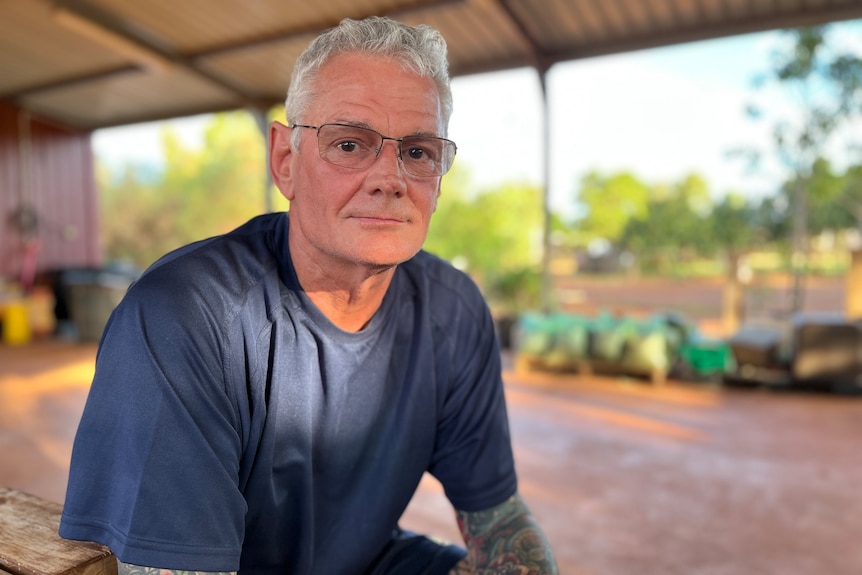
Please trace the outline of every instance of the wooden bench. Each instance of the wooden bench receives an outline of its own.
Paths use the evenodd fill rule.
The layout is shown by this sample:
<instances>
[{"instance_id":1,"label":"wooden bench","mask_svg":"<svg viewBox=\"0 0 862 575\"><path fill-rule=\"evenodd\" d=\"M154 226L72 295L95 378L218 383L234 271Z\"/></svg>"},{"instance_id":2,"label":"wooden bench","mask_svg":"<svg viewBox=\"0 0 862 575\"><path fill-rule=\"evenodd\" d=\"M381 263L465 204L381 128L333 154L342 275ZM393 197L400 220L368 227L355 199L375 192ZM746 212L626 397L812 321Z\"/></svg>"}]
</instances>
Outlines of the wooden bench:
<instances>
[{"instance_id":1,"label":"wooden bench","mask_svg":"<svg viewBox=\"0 0 862 575\"><path fill-rule=\"evenodd\" d=\"M0 487L0 575L117 575L116 561L109 548L98 544L65 540L57 534L62 506L12 489Z\"/></svg>"}]
</instances>

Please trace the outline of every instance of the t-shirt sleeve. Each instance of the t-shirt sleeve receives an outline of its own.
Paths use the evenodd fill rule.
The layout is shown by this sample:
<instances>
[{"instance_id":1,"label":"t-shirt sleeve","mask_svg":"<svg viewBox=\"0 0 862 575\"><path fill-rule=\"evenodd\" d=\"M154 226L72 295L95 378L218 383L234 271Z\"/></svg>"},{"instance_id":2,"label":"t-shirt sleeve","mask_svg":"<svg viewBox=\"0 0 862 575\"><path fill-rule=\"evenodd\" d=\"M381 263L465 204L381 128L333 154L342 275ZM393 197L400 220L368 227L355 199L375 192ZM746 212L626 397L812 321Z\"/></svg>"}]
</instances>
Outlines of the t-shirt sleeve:
<instances>
[{"instance_id":1,"label":"t-shirt sleeve","mask_svg":"<svg viewBox=\"0 0 862 575\"><path fill-rule=\"evenodd\" d=\"M230 571L238 569L244 530L245 501L237 486L241 447L235 405L226 386L220 345L222 328L209 298L191 288L184 289L156 274L133 286L110 320L98 352L95 375L74 443L66 500L59 533L69 539L97 541L109 546L121 561L151 567L204 571Z\"/></svg>"},{"instance_id":2,"label":"t-shirt sleeve","mask_svg":"<svg viewBox=\"0 0 862 575\"><path fill-rule=\"evenodd\" d=\"M449 499L457 510L478 511L500 504L517 491L517 480L514 465L501 371L500 353L490 312L476 289L470 284L467 294L473 294L473 305L460 307L444 328L450 335L449 357L444 363L451 383L445 398L437 434L435 453L429 471L441 482Z\"/></svg>"}]
</instances>

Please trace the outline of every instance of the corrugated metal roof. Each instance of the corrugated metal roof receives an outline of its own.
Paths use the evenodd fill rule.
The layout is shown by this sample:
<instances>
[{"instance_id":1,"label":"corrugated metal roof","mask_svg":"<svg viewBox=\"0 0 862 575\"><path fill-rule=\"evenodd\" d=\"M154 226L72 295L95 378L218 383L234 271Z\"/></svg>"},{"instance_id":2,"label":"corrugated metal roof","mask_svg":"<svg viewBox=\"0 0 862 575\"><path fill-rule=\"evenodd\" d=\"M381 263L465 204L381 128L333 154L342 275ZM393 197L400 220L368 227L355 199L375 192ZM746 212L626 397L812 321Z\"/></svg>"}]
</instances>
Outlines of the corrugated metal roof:
<instances>
[{"instance_id":1,"label":"corrugated metal roof","mask_svg":"<svg viewBox=\"0 0 862 575\"><path fill-rule=\"evenodd\" d=\"M163 0L0 0L0 96L39 115L83 130L248 106L269 107L283 100L294 59L315 34L345 18L387 14L409 23L428 23L439 29L448 41L453 76L522 66L551 67L555 62L742 33L862 17L862 0L331 0L312 2L305 0ZM132 43L142 54L132 55L116 41Z\"/></svg>"}]
</instances>

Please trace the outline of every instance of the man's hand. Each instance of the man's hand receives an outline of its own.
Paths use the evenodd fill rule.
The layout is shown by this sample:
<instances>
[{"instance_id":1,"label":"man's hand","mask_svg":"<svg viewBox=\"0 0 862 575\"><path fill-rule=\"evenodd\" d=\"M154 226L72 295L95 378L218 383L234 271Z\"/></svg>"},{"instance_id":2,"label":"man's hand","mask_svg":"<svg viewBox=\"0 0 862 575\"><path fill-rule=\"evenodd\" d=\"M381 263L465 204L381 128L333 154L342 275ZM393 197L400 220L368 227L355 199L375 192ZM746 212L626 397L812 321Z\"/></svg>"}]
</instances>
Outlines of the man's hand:
<instances>
[{"instance_id":1,"label":"man's hand","mask_svg":"<svg viewBox=\"0 0 862 575\"><path fill-rule=\"evenodd\" d=\"M456 565L449 575L535 575L558 574L558 569L547 539L519 494L515 494L501 505L479 512L457 511L458 524L468 550L468 556Z\"/></svg>"}]
</instances>

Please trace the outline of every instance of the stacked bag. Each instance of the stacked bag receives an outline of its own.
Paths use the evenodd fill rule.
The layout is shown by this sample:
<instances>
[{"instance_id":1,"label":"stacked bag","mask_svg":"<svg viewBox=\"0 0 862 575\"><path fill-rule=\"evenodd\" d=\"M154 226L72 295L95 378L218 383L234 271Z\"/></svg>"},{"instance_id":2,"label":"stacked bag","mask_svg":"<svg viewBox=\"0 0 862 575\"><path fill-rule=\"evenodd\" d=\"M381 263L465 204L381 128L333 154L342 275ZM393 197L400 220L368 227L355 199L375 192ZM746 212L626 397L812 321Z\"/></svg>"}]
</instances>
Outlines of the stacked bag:
<instances>
[{"instance_id":1,"label":"stacked bag","mask_svg":"<svg viewBox=\"0 0 862 575\"><path fill-rule=\"evenodd\" d=\"M665 377L674 366L685 343L693 332L693 328L679 316L671 313L660 314L644 319L617 317L605 312L594 317L562 313L527 313L518 318L513 338L515 354L519 364L554 370L593 368L637 375L648 375L654 379Z\"/></svg>"}]
</instances>

